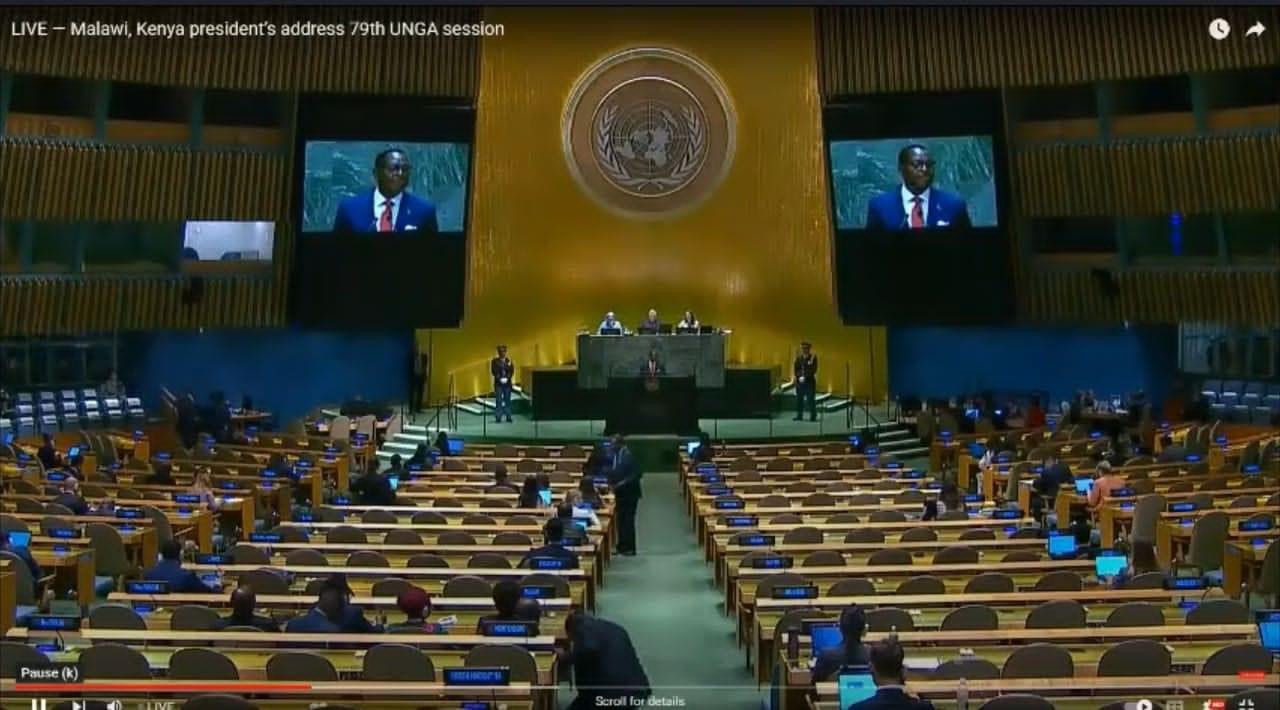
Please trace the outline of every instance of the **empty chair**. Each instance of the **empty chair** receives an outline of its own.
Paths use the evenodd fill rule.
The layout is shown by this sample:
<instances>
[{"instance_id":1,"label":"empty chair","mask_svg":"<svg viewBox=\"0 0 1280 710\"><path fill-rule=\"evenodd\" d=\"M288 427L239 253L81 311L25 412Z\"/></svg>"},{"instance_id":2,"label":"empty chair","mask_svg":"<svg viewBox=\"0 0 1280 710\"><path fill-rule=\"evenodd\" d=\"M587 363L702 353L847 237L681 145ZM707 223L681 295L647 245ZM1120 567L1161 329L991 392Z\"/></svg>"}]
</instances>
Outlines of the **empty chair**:
<instances>
[{"instance_id":1,"label":"empty chair","mask_svg":"<svg viewBox=\"0 0 1280 710\"><path fill-rule=\"evenodd\" d=\"M980 658L973 658L969 659L955 659L947 661L938 666L931 675L931 680L957 680L961 679L972 680L992 680L1000 678L1000 669L991 662Z\"/></svg>"},{"instance_id":2,"label":"empty chair","mask_svg":"<svg viewBox=\"0 0 1280 710\"><path fill-rule=\"evenodd\" d=\"M1194 491L1195 485L1193 481L1179 480L1171 484L1167 490L1170 493L1188 493Z\"/></svg>"},{"instance_id":3,"label":"empty chair","mask_svg":"<svg viewBox=\"0 0 1280 710\"><path fill-rule=\"evenodd\" d=\"M326 534L326 542L333 544L363 544L367 542L367 537L363 530L350 525L342 525L331 529Z\"/></svg>"},{"instance_id":4,"label":"empty chair","mask_svg":"<svg viewBox=\"0 0 1280 710\"><path fill-rule=\"evenodd\" d=\"M88 616L88 627L95 629L108 629L145 631L147 627L143 618L128 605L109 603L98 606Z\"/></svg>"},{"instance_id":5,"label":"empty chair","mask_svg":"<svg viewBox=\"0 0 1280 710\"><path fill-rule=\"evenodd\" d=\"M383 543L387 545L409 545L420 546L424 543L421 537L416 531L403 529L394 529L387 532L384 537Z\"/></svg>"},{"instance_id":6,"label":"empty chair","mask_svg":"<svg viewBox=\"0 0 1280 710\"><path fill-rule=\"evenodd\" d=\"M281 542L292 543L304 543L309 542L309 535L305 529L291 525L279 525L272 530L272 532L281 535Z\"/></svg>"},{"instance_id":7,"label":"empty chair","mask_svg":"<svg viewBox=\"0 0 1280 710\"><path fill-rule=\"evenodd\" d=\"M464 665L468 667L508 667L511 682L536 683L538 679L538 670L533 656L526 649L513 645L483 645L472 647L466 656Z\"/></svg>"},{"instance_id":8,"label":"empty chair","mask_svg":"<svg viewBox=\"0 0 1280 710\"><path fill-rule=\"evenodd\" d=\"M414 513L410 520L414 524L433 524L440 525L448 523L448 518L441 513L434 511L427 510Z\"/></svg>"},{"instance_id":9,"label":"empty chair","mask_svg":"<svg viewBox=\"0 0 1280 710\"><path fill-rule=\"evenodd\" d=\"M902 533L900 537L900 542L932 542L937 540L937 535L930 527L919 527L912 528Z\"/></svg>"},{"instance_id":10,"label":"empty chair","mask_svg":"<svg viewBox=\"0 0 1280 710\"><path fill-rule=\"evenodd\" d=\"M510 569L512 566L508 558L500 553L486 552L481 552L472 555L469 559L467 565L468 568L500 569Z\"/></svg>"},{"instance_id":11,"label":"empty chair","mask_svg":"<svg viewBox=\"0 0 1280 710\"><path fill-rule=\"evenodd\" d=\"M1083 581L1079 574L1071 571L1061 570L1044 574L1033 587L1034 591L1081 591L1083 587Z\"/></svg>"},{"instance_id":12,"label":"empty chair","mask_svg":"<svg viewBox=\"0 0 1280 710\"><path fill-rule=\"evenodd\" d=\"M938 517L938 521L947 521L968 520L970 516L966 510L959 509L961 510L948 510L942 513Z\"/></svg>"},{"instance_id":13,"label":"empty chair","mask_svg":"<svg viewBox=\"0 0 1280 710\"><path fill-rule=\"evenodd\" d=\"M801 505L806 507L835 506L837 502L834 496L829 493L823 492L815 492L807 496L801 501Z\"/></svg>"},{"instance_id":14,"label":"empty chair","mask_svg":"<svg viewBox=\"0 0 1280 710\"><path fill-rule=\"evenodd\" d=\"M346 520L346 513L341 509L330 506L318 506L312 510L313 520L317 522L334 523L340 523Z\"/></svg>"},{"instance_id":15,"label":"empty chair","mask_svg":"<svg viewBox=\"0 0 1280 710\"><path fill-rule=\"evenodd\" d=\"M1234 499L1229 503L1228 508L1249 508L1257 506L1257 500L1256 496L1244 495Z\"/></svg>"},{"instance_id":16,"label":"empty chair","mask_svg":"<svg viewBox=\"0 0 1280 710\"><path fill-rule=\"evenodd\" d=\"M346 559L345 564L346 567L368 567L383 568L391 566L388 559L381 552L366 550L362 550L351 553Z\"/></svg>"},{"instance_id":17,"label":"empty chair","mask_svg":"<svg viewBox=\"0 0 1280 710\"><path fill-rule=\"evenodd\" d=\"M945 548L936 553L933 559L933 564L974 564L978 563L980 557L978 551L971 547L960 545L954 545Z\"/></svg>"},{"instance_id":18,"label":"empty chair","mask_svg":"<svg viewBox=\"0 0 1280 710\"><path fill-rule=\"evenodd\" d=\"M266 665L267 680L278 681L308 681L335 682L339 679L337 671L331 662L325 657L316 653L304 651L287 651L276 653L269 658Z\"/></svg>"},{"instance_id":19,"label":"empty chair","mask_svg":"<svg viewBox=\"0 0 1280 710\"><path fill-rule=\"evenodd\" d=\"M812 553L805 557L801 564L802 567L821 567L842 566L846 564L845 558L839 551L833 550L820 550Z\"/></svg>"},{"instance_id":20,"label":"empty chair","mask_svg":"<svg viewBox=\"0 0 1280 710\"><path fill-rule=\"evenodd\" d=\"M1236 643L1217 650L1205 661L1201 671L1202 675L1237 675L1242 672L1270 672L1272 668L1271 652L1256 643Z\"/></svg>"},{"instance_id":21,"label":"empty chair","mask_svg":"<svg viewBox=\"0 0 1280 710\"><path fill-rule=\"evenodd\" d=\"M363 660L362 680L367 681L398 682L432 682L436 679L434 665L428 656L418 649L406 644L387 643L374 646L367 651Z\"/></svg>"},{"instance_id":22,"label":"empty chair","mask_svg":"<svg viewBox=\"0 0 1280 710\"><path fill-rule=\"evenodd\" d=\"M88 680L115 679L145 680L151 678L151 670L146 659L140 652L122 644L114 643L101 643L89 646L82 651L78 660L81 677Z\"/></svg>"},{"instance_id":23,"label":"empty chair","mask_svg":"<svg viewBox=\"0 0 1280 710\"><path fill-rule=\"evenodd\" d=\"M249 543L240 543L231 548L231 557L234 564L241 565L247 564L264 565L271 565L271 557L265 549Z\"/></svg>"},{"instance_id":24,"label":"empty chair","mask_svg":"<svg viewBox=\"0 0 1280 710\"><path fill-rule=\"evenodd\" d=\"M907 489L895 495L891 501L895 504L923 504L926 498L924 492L917 489Z\"/></svg>"},{"instance_id":25,"label":"empty chair","mask_svg":"<svg viewBox=\"0 0 1280 710\"><path fill-rule=\"evenodd\" d=\"M1163 588L1165 576L1163 572L1154 571L1141 574L1135 576L1126 581L1123 585L1123 589L1158 589Z\"/></svg>"},{"instance_id":26,"label":"empty chair","mask_svg":"<svg viewBox=\"0 0 1280 710\"><path fill-rule=\"evenodd\" d=\"M531 516L521 515L513 515L506 518L504 525L513 527L518 526L536 526L540 524L539 520Z\"/></svg>"},{"instance_id":27,"label":"empty chair","mask_svg":"<svg viewBox=\"0 0 1280 710\"><path fill-rule=\"evenodd\" d=\"M1212 494L1203 492L1194 494L1185 498L1183 502L1188 502L1193 504L1197 510L1208 510L1214 508L1214 498Z\"/></svg>"},{"instance_id":28,"label":"empty chair","mask_svg":"<svg viewBox=\"0 0 1280 710\"><path fill-rule=\"evenodd\" d=\"M1015 586L1012 578L1005 574L997 572L986 572L969 579L963 591L967 594L972 593L1011 593L1015 591Z\"/></svg>"},{"instance_id":29,"label":"empty chair","mask_svg":"<svg viewBox=\"0 0 1280 710\"><path fill-rule=\"evenodd\" d=\"M825 522L829 524L843 524L856 523L860 522L857 514L850 512L841 512L833 515L827 518Z\"/></svg>"},{"instance_id":30,"label":"empty chair","mask_svg":"<svg viewBox=\"0 0 1280 710\"><path fill-rule=\"evenodd\" d=\"M1113 610L1108 616L1105 623L1106 627L1129 627L1152 626L1163 626L1165 622L1163 611L1160 607L1144 602L1130 602L1122 605Z\"/></svg>"},{"instance_id":31,"label":"empty chair","mask_svg":"<svg viewBox=\"0 0 1280 710\"><path fill-rule=\"evenodd\" d=\"M913 564L913 559L910 552L906 550L898 548L888 548L879 550L870 555L867 561L867 565L909 565Z\"/></svg>"},{"instance_id":32,"label":"empty chair","mask_svg":"<svg viewBox=\"0 0 1280 710\"><path fill-rule=\"evenodd\" d=\"M1098 663L1097 676L1104 677L1162 676L1171 673L1172 660L1170 652L1165 644L1149 639L1133 639L1119 643L1104 652Z\"/></svg>"},{"instance_id":33,"label":"empty chair","mask_svg":"<svg viewBox=\"0 0 1280 710\"><path fill-rule=\"evenodd\" d=\"M1160 514L1167 509L1167 501L1164 496L1156 494L1140 496L1135 505L1130 539L1131 543L1144 542L1154 545L1156 540L1156 526L1160 518Z\"/></svg>"},{"instance_id":34,"label":"empty chair","mask_svg":"<svg viewBox=\"0 0 1280 710\"><path fill-rule=\"evenodd\" d=\"M773 494L763 497L758 503L758 507L767 509L772 508L789 508L791 504L790 499L783 495L779 494Z\"/></svg>"},{"instance_id":35,"label":"empty chair","mask_svg":"<svg viewBox=\"0 0 1280 710\"><path fill-rule=\"evenodd\" d=\"M431 553L421 553L411 556L406 563L406 567L415 567L446 568L450 567L448 561L439 555Z\"/></svg>"},{"instance_id":36,"label":"empty chair","mask_svg":"<svg viewBox=\"0 0 1280 710\"><path fill-rule=\"evenodd\" d=\"M1086 625L1087 614L1083 606L1075 600L1056 600L1043 603L1034 608L1027 616L1024 628L1031 629L1082 628Z\"/></svg>"},{"instance_id":37,"label":"empty chair","mask_svg":"<svg viewBox=\"0 0 1280 710\"><path fill-rule=\"evenodd\" d=\"M27 523L22 520L11 515L4 514L0 514L0 534L6 534L10 532L30 532L30 528L28 527Z\"/></svg>"},{"instance_id":38,"label":"empty chair","mask_svg":"<svg viewBox=\"0 0 1280 710\"><path fill-rule=\"evenodd\" d=\"M985 702L978 710L1054 710L1055 706L1050 702L1039 696L1031 694L1014 693L999 696Z\"/></svg>"},{"instance_id":39,"label":"empty chair","mask_svg":"<svg viewBox=\"0 0 1280 710\"><path fill-rule=\"evenodd\" d=\"M1229 531L1230 521L1228 514L1222 511L1215 511L1199 517L1193 525L1188 554L1188 562L1209 574L1222 568L1225 543Z\"/></svg>"},{"instance_id":40,"label":"empty chair","mask_svg":"<svg viewBox=\"0 0 1280 710\"><path fill-rule=\"evenodd\" d=\"M876 544L883 543L885 539L884 533L880 530L869 528L860 528L852 531L847 534L844 539L844 543L857 543Z\"/></svg>"},{"instance_id":41,"label":"empty chair","mask_svg":"<svg viewBox=\"0 0 1280 710\"><path fill-rule=\"evenodd\" d=\"M320 552L314 549L296 549L289 552L284 559L287 566L328 566L328 558Z\"/></svg>"},{"instance_id":42,"label":"empty chair","mask_svg":"<svg viewBox=\"0 0 1280 710\"><path fill-rule=\"evenodd\" d=\"M497 524L494 518L490 516L482 514L468 514L463 517L461 522L465 526L492 526Z\"/></svg>"},{"instance_id":43,"label":"empty chair","mask_svg":"<svg viewBox=\"0 0 1280 710\"><path fill-rule=\"evenodd\" d=\"M928 575L920 575L906 580L899 584L895 592L899 595L929 595L946 594L945 584L938 578Z\"/></svg>"},{"instance_id":44,"label":"empty chair","mask_svg":"<svg viewBox=\"0 0 1280 710\"><path fill-rule=\"evenodd\" d=\"M874 506L880 504L880 497L876 495L868 493L863 493L861 494L857 494L849 498L849 504L855 506Z\"/></svg>"},{"instance_id":45,"label":"empty chair","mask_svg":"<svg viewBox=\"0 0 1280 710\"><path fill-rule=\"evenodd\" d=\"M785 486L784 491L787 493L812 493L816 492L817 488L816 484L811 481L802 481Z\"/></svg>"},{"instance_id":46,"label":"empty chair","mask_svg":"<svg viewBox=\"0 0 1280 710\"><path fill-rule=\"evenodd\" d=\"M174 611L170 619L170 629L174 631L211 631L220 629L222 625L222 618L211 608L206 606L189 604L180 606Z\"/></svg>"},{"instance_id":47,"label":"empty chair","mask_svg":"<svg viewBox=\"0 0 1280 710\"><path fill-rule=\"evenodd\" d=\"M46 655L38 651L32 646L23 643L8 641L0 641L0 678L7 679L17 678L19 667L42 666L48 664L49 660Z\"/></svg>"},{"instance_id":48,"label":"empty chair","mask_svg":"<svg viewBox=\"0 0 1280 710\"><path fill-rule=\"evenodd\" d=\"M1187 613L1185 623L1189 625L1228 624L1247 624L1251 622L1251 616L1249 610L1240 602L1230 599L1214 599L1202 602Z\"/></svg>"},{"instance_id":49,"label":"empty chair","mask_svg":"<svg viewBox=\"0 0 1280 710\"><path fill-rule=\"evenodd\" d=\"M872 596L876 594L876 589L874 585L870 580L863 578L850 578L840 580L833 584L826 594L832 597L845 597Z\"/></svg>"},{"instance_id":50,"label":"empty chair","mask_svg":"<svg viewBox=\"0 0 1280 710\"><path fill-rule=\"evenodd\" d=\"M365 511L361 516L362 523L385 524L397 524L398 518L394 512L378 509Z\"/></svg>"},{"instance_id":51,"label":"empty chair","mask_svg":"<svg viewBox=\"0 0 1280 710\"><path fill-rule=\"evenodd\" d=\"M473 597L486 598L491 596L492 592L491 584L482 578L468 575L451 578L443 587L442 595L446 597Z\"/></svg>"},{"instance_id":52,"label":"empty chair","mask_svg":"<svg viewBox=\"0 0 1280 710\"><path fill-rule=\"evenodd\" d=\"M894 630L899 632L914 631L914 622L912 616L905 610L895 607L879 607L867 611L865 615L866 621L866 630L874 632L888 632Z\"/></svg>"},{"instance_id":53,"label":"empty chair","mask_svg":"<svg viewBox=\"0 0 1280 710\"><path fill-rule=\"evenodd\" d=\"M877 510L872 513L869 518L870 522L877 523L902 522L906 522L906 516L903 512L895 510Z\"/></svg>"},{"instance_id":54,"label":"empty chair","mask_svg":"<svg viewBox=\"0 0 1280 710\"><path fill-rule=\"evenodd\" d=\"M782 514L776 515L769 519L769 524L784 525L782 524L793 525L798 525L804 522L803 518L800 514L794 513L786 513Z\"/></svg>"},{"instance_id":55,"label":"empty chair","mask_svg":"<svg viewBox=\"0 0 1280 710\"><path fill-rule=\"evenodd\" d=\"M1032 527L1023 527L1016 530L1010 537L1010 539L1038 539L1040 536L1040 529ZM984 536L983 539L994 539L994 532L989 530L990 536ZM961 539L965 539L962 534Z\"/></svg>"},{"instance_id":56,"label":"empty chair","mask_svg":"<svg viewBox=\"0 0 1280 710\"><path fill-rule=\"evenodd\" d=\"M201 681L235 681L240 680L238 669L228 657L219 652L204 648L194 647L180 649L171 656L169 661L168 678L176 680Z\"/></svg>"},{"instance_id":57,"label":"empty chair","mask_svg":"<svg viewBox=\"0 0 1280 710\"><path fill-rule=\"evenodd\" d=\"M961 607L949 612L940 625L940 631L958 631L993 630L999 627L999 618L995 611L988 606L975 604ZM969 678L974 676L963 676Z\"/></svg>"},{"instance_id":58,"label":"empty chair","mask_svg":"<svg viewBox=\"0 0 1280 710\"><path fill-rule=\"evenodd\" d=\"M376 597L390 597L394 598L399 597L400 594L413 585L408 581L402 578L396 577L389 577L376 581L371 588L371 596Z\"/></svg>"},{"instance_id":59,"label":"empty chair","mask_svg":"<svg viewBox=\"0 0 1280 710\"><path fill-rule=\"evenodd\" d=\"M441 533L437 539L438 544L443 545L473 545L477 544L475 538L470 533L463 531L457 531L450 530Z\"/></svg>"},{"instance_id":60,"label":"empty chair","mask_svg":"<svg viewBox=\"0 0 1280 710\"><path fill-rule=\"evenodd\" d=\"M994 531L988 528L973 528L963 532L958 536L958 540L964 541L973 540L995 540L995 535Z\"/></svg>"},{"instance_id":61,"label":"empty chair","mask_svg":"<svg viewBox=\"0 0 1280 710\"><path fill-rule=\"evenodd\" d=\"M817 544L823 542L823 534L818 528L809 526L802 526L788 531L783 537L782 544Z\"/></svg>"},{"instance_id":62,"label":"empty chair","mask_svg":"<svg viewBox=\"0 0 1280 710\"><path fill-rule=\"evenodd\" d=\"M518 532L505 531L496 534L493 538L493 545L512 546L522 547L532 545L532 539L526 533Z\"/></svg>"},{"instance_id":63,"label":"empty chair","mask_svg":"<svg viewBox=\"0 0 1280 710\"><path fill-rule=\"evenodd\" d=\"M1037 643L1017 648L1007 659L1002 670L1002 678L1069 678L1074 676L1074 662L1070 653L1065 649L1050 643Z\"/></svg>"},{"instance_id":64,"label":"empty chair","mask_svg":"<svg viewBox=\"0 0 1280 710\"><path fill-rule=\"evenodd\" d=\"M284 577L269 569L257 569L240 574L238 578L238 585L252 588L257 595L289 595L289 583Z\"/></svg>"}]
</instances>

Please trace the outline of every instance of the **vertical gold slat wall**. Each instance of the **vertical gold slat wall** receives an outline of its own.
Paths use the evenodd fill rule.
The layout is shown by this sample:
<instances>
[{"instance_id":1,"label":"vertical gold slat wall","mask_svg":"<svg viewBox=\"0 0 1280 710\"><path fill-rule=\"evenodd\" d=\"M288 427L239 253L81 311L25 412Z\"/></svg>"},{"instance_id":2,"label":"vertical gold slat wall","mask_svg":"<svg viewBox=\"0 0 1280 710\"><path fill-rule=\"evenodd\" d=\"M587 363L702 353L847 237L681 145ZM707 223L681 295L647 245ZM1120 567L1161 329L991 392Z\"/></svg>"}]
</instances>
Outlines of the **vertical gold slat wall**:
<instances>
[{"instance_id":1,"label":"vertical gold slat wall","mask_svg":"<svg viewBox=\"0 0 1280 710\"><path fill-rule=\"evenodd\" d=\"M56 221L179 221L191 219L268 220L276 222L275 278L206 276L201 303L183 305L184 279L177 277L22 277L6 280L0 291L0 336L197 327L270 327L284 324L295 227L291 211L292 159L290 155L170 146L98 145L0 136L0 219ZM292 94L313 91L417 95L474 99L479 77L479 39L439 37L297 37L192 39L120 38L73 39L65 32L42 38L10 38L0 45L0 71L183 87L219 88ZM468 23L481 20L480 8L238 8L95 9L94 18L106 22L220 23L229 20L245 22L340 24L349 32L349 21ZM84 20L83 12L50 6L40 16L54 26Z\"/></svg>"},{"instance_id":2,"label":"vertical gold slat wall","mask_svg":"<svg viewBox=\"0 0 1280 710\"><path fill-rule=\"evenodd\" d=\"M987 8L825 7L816 10L821 90L826 98L876 93L1063 85L1276 65L1280 60L1273 43L1258 41L1210 42L1204 29L1209 18L1200 7L991 7ZM1206 212L1274 211L1280 207L1279 137L1273 134L1120 141L1104 145L1021 146L1012 156L1011 181L1014 193L1014 242L1029 238L1024 232L1030 217L1127 216ZM1173 323L1187 319L1269 325L1280 322L1280 280L1275 269L1254 271L1188 267L1122 271L1116 275L1118 294L1103 293L1088 269L1037 268L1024 259L1014 260L1021 314L1028 319L1115 323L1124 319ZM1239 28L1260 21L1268 27L1280 27L1280 7L1251 7L1243 14L1223 13Z\"/></svg>"}]
</instances>

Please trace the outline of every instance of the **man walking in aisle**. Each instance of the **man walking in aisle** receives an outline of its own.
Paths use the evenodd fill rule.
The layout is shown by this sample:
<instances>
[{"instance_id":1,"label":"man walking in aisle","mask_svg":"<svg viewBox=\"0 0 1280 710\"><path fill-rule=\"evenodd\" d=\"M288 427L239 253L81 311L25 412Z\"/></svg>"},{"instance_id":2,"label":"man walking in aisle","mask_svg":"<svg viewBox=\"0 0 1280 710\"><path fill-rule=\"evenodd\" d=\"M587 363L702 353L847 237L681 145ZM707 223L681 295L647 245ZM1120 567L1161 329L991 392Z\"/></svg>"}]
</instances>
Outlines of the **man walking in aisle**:
<instances>
[{"instance_id":1,"label":"man walking in aisle","mask_svg":"<svg viewBox=\"0 0 1280 710\"><path fill-rule=\"evenodd\" d=\"M621 434L614 434L609 454L610 464L606 474L615 497L618 531L617 552L621 555L632 556L636 555L636 539L635 520L639 502L642 495L641 483L642 473L639 469Z\"/></svg>"}]
</instances>

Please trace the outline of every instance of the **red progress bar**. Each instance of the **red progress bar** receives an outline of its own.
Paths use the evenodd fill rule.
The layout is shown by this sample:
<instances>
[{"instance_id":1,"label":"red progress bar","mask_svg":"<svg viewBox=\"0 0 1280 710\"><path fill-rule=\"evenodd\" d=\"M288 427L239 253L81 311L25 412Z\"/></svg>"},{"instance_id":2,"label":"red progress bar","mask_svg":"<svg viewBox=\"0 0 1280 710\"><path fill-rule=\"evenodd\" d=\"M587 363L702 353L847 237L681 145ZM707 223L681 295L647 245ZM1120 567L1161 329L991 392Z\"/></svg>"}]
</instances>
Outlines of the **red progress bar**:
<instances>
[{"instance_id":1,"label":"red progress bar","mask_svg":"<svg viewBox=\"0 0 1280 710\"><path fill-rule=\"evenodd\" d=\"M13 686L14 691L53 692L65 693L96 692L108 693L113 692L163 693L170 692L256 692L289 691L309 691L313 687L308 683L264 683L260 684L248 683L162 683L88 682L75 684L47 683L18 683Z\"/></svg>"}]
</instances>

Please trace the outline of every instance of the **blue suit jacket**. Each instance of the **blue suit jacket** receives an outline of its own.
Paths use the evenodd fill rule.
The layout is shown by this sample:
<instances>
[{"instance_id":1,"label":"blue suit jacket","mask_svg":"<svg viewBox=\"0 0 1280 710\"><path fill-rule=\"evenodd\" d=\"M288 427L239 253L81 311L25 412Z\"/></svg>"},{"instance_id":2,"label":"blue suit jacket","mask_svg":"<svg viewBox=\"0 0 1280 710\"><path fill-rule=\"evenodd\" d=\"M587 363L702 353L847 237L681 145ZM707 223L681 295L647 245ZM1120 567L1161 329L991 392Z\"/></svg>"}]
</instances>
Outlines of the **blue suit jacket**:
<instances>
[{"instance_id":1,"label":"blue suit jacket","mask_svg":"<svg viewBox=\"0 0 1280 710\"><path fill-rule=\"evenodd\" d=\"M206 593L215 591L204 584L195 572L184 569L179 561L173 560L163 560L143 573L143 579L150 581L161 581L166 582L170 593Z\"/></svg>"},{"instance_id":2,"label":"blue suit jacket","mask_svg":"<svg viewBox=\"0 0 1280 710\"><path fill-rule=\"evenodd\" d=\"M373 212L373 196L374 188L370 187L342 200L336 210L333 231L341 233L377 233L377 217ZM404 191L394 227L395 232L416 231L428 234L436 234L438 230L435 206L428 200Z\"/></svg>"},{"instance_id":3,"label":"blue suit jacket","mask_svg":"<svg viewBox=\"0 0 1280 710\"><path fill-rule=\"evenodd\" d=\"M908 216L905 212L900 187L881 193L869 201L866 224L867 230L890 231L908 231ZM933 187L930 191L930 201L928 205L926 219L926 228L968 228L972 226L965 201L958 195ZM948 224L939 226L940 221Z\"/></svg>"},{"instance_id":4,"label":"blue suit jacket","mask_svg":"<svg viewBox=\"0 0 1280 710\"><path fill-rule=\"evenodd\" d=\"M853 704L843 710L933 710L934 706L929 702L907 695L901 688L893 687L883 687L877 689L876 694L870 698Z\"/></svg>"},{"instance_id":5,"label":"blue suit jacket","mask_svg":"<svg viewBox=\"0 0 1280 710\"><path fill-rule=\"evenodd\" d=\"M521 568L527 566L532 558L539 557L554 558L566 560L570 569L577 569L579 565L578 556L572 551L558 544L548 544L537 548L531 549L522 559L520 563Z\"/></svg>"}]
</instances>

